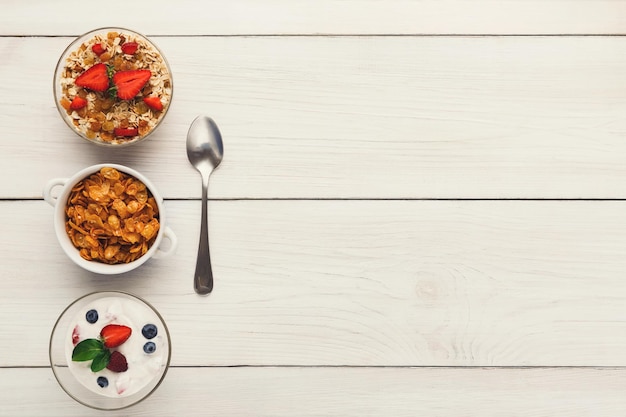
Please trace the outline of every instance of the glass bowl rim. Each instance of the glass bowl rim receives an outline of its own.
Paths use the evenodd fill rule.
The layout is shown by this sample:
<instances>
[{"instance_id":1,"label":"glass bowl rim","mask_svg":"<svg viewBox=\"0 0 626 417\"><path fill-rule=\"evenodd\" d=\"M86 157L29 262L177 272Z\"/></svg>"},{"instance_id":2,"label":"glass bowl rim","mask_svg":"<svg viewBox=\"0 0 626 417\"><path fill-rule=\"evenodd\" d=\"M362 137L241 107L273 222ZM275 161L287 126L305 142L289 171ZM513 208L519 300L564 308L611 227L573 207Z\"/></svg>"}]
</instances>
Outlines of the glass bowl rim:
<instances>
[{"instance_id":1,"label":"glass bowl rim","mask_svg":"<svg viewBox=\"0 0 626 417\"><path fill-rule=\"evenodd\" d=\"M172 349L171 342L171 336L166 322L158 310L150 303L141 297L126 291L114 290L98 290L82 295L74 300L64 308L55 321L54 325L50 334L50 339L48 349L48 354L52 372L59 385L66 394L77 402L83 405L94 409L108 411L119 410L127 408L137 404L143 401L152 395L163 382L170 367ZM136 300L143 304L155 313L163 325L167 339L167 346L168 350L162 373L158 376L159 380L148 392L141 394L140 398L118 407L106 407L94 405L80 398L68 389L55 370L55 366L52 353L53 349L53 340L59 324L69 310L80 302L90 297L97 296L121 296L127 297ZM137 395L140 391L131 395ZM114 402L115 398L109 398Z\"/></svg>"},{"instance_id":2,"label":"glass bowl rim","mask_svg":"<svg viewBox=\"0 0 626 417\"><path fill-rule=\"evenodd\" d=\"M58 60L54 71L52 87L55 106L65 124L78 136L84 140L95 145L110 148L127 147L142 142L152 135L162 123L169 112L170 107L174 96L174 82L170 64L162 51L154 41L146 35L135 30L119 26L105 26L90 30L76 37L65 47ZM126 32L141 37L151 45L158 52L164 63L169 75L170 87L170 97L168 105L164 110L156 125L145 135L132 140L118 143L110 143L103 141L90 139L76 129L76 128L71 122L65 110L60 104L59 91L58 93L60 71L64 66L64 62L68 55L75 49L79 42L86 40L85 38L104 32L113 31Z\"/></svg>"}]
</instances>

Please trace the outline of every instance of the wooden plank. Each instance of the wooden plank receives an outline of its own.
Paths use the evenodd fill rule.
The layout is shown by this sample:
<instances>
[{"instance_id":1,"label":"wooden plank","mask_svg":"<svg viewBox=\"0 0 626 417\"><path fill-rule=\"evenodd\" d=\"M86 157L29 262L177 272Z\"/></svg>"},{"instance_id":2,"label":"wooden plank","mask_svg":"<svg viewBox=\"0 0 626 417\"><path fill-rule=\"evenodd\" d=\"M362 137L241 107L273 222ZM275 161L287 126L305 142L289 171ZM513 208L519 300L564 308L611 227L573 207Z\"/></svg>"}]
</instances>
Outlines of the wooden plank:
<instances>
[{"instance_id":1,"label":"wooden plank","mask_svg":"<svg viewBox=\"0 0 626 417\"><path fill-rule=\"evenodd\" d=\"M73 13L77 4L68 0L53 2L40 1L14 2L4 7L0 20L0 35L76 35L95 28L114 24L135 29L148 34L169 35L326 34L588 34L624 34L623 16L626 12L626 2L622 0L455 0L437 1L415 0L376 1L358 0L342 1L330 0L308 0L295 2L284 0L273 0L260 3L254 0L212 1L204 3L205 13L194 0L179 0L174 8L170 2L162 0L128 2L113 0L95 13L86 13L77 20Z\"/></svg>"},{"instance_id":2,"label":"wooden plank","mask_svg":"<svg viewBox=\"0 0 626 417\"><path fill-rule=\"evenodd\" d=\"M624 321L626 224L624 202L491 201L286 201L219 201L210 203L210 229L216 286L209 298L197 296L192 289L200 216L199 201L166 201L170 225L180 239L177 253L169 258L149 261L138 270L121 276L102 277L74 267L61 251L52 232L52 209L41 201L0 203L2 269L0 275L0 340L20 342L3 344L0 366L44 366L48 363L47 340L57 315L76 297L95 290L124 290L144 297L160 309L170 326L174 344L173 365L222 365L541 366L626 366Z\"/></svg>"},{"instance_id":3,"label":"wooden plank","mask_svg":"<svg viewBox=\"0 0 626 417\"><path fill-rule=\"evenodd\" d=\"M0 127L3 143L0 172L3 183L0 198L38 198L44 183L52 177L66 177L88 165L103 162L125 163L147 174L167 198L197 198L200 194L200 178L187 161L184 146L188 126L198 114L207 113L217 120L225 140L225 161L211 179L211 198L623 198L626 179L624 128L626 77L625 37L535 37L477 38L387 37L197 38L159 37L157 41L167 54L174 70L174 102L161 130L147 142L122 150L105 150L84 142L69 131L55 110L50 86L54 64L69 38L0 38L0 49L9 55L0 66L0 96ZM38 121L25 126L25 115Z\"/></svg>"},{"instance_id":4,"label":"wooden plank","mask_svg":"<svg viewBox=\"0 0 626 417\"><path fill-rule=\"evenodd\" d=\"M217 415L240 416L260 415L267 416L405 416L425 415L442 417L451 416L529 416L580 417L584 416L609 417L626 414L626 400L623 394L626 384L626 371L622 369L566 368L557 369L403 368L271 368L172 368L157 391L145 401L126 410L124 415L159 416L205 416L209 413ZM104 415L75 402L59 388L49 368L0 369L0 388L4 397L0 415L13 417L39 415L44 408L47 416L79 416Z\"/></svg>"}]
</instances>

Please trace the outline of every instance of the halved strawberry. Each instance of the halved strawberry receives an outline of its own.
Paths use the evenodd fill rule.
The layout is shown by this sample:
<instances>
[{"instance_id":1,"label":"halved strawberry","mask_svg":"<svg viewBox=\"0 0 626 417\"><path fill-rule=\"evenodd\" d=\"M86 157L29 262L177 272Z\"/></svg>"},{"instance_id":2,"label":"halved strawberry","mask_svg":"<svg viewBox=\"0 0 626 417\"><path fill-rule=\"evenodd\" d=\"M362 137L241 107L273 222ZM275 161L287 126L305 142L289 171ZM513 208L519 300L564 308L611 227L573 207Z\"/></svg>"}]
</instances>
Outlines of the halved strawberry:
<instances>
[{"instance_id":1,"label":"halved strawberry","mask_svg":"<svg viewBox=\"0 0 626 417\"><path fill-rule=\"evenodd\" d=\"M106 49L104 47L102 43L97 43L92 46L92 50L95 54L99 56L103 53L104 53Z\"/></svg>"},{"instance_id":2,"label":"halved strawberry","mask_svg":"<svg viewBox=\"0 0 626 417\"><path fill-rule=\"evenodd\" d=\"M102 329L100 333L103 342L105 347L110 348L114 348L124 343L131 335L132 329L126 326L122 325L113 324L109 324Z\"/></svg>"},{"instance_id":3,"label":"halved strawberry","mask_svg":"<svg viewBox=\"0 0 626 417\"><path fill-rule=\"evenodd\" d=\"M117 97L124 100L128 100L135 97L149 80L151 76L150 70L143 69L141 70L136 70L118 71L113 76L113 82L117 88Z\"/></svg>"},{"instance_id":4,"label":"halved strawberry","mask_svg":"<svg viewBox=\"0 0 626 417\"><path fill-rule=\"evenodd\" d=\"M156 96L151 96L149 97L145 97L143 100L146 105L152 109L156 111L159 111L163 110L163 105L160 98Z\"/></svg>"},{"instance_id":5,"label":"halved strawberry","mask_svg":"<svg viewBox=\"0 0 626 417\"><path fill-rule=\"evenodd\" d=\"M75 82L76 85L82 87L95 91L106 91L109 86L109 79L107 73L107 69L106 65L102 63L98 63L87 70L79 76L77 78Z\"/></svg>"},{"instance_id":6,"label":"halved strawberry","mask_svg":"<svg viewBox=\"0 0 626 417\"><path fill-rule=\"evenodd\" d=\"M112 351L108 364L107 363L106 368L114 372L123 372L127 371L128 367L127 359L125 357L121 352L117 351Z\"/></svg>"},{"instance_id":7,"label":"halved strawberry","mask_svg":"<svg viewBox=\"0 0 626 417\"><path fill-rule=\"evenodd\" d=\"M114 128L114 135L118 137L128 137L137 136L138 134L138 128Z\"/></svg>"},{"instance_id":8,"label":"halved strawberry","mask_svg":"<svg viewBox=\"0 0 626 417\"><path fill-rule=\"evenodd\" d=\"M127 42L123 44L122 43L121 48L124 54L133 55L136 51L139 45L135 42Z\"/></svg>"},{"instance_id":9,"label":"halved strawberry","mask_svg":"<svg viewBox=\"0 0 626 417\"><path fill-rule=\"evenodd\" d=\"M87 104L87 100L79 96L75 96L71 103L70 104L70 109L74 110L78 110L86 106Z\"/></svg>"}]
</instances>

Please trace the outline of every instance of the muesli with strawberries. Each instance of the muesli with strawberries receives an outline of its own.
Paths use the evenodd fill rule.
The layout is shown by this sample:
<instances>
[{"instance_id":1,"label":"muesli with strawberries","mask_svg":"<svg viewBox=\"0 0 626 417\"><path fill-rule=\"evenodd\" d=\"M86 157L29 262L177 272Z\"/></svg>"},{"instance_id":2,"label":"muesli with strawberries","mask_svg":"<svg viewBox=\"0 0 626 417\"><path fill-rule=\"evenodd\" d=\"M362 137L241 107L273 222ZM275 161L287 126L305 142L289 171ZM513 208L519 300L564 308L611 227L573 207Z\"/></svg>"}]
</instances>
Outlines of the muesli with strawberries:
<instances>
[{"instance_id":1,"label":"muesli with strawberries","mask_svg":"<svg viewBox=\"0 0 626 417\"><path fill-rule=\"evenodd\" d=\"M115 144L123 144L144 137L156 126L170 104L172 93L171 77L166 63L156 48L148 41L131 33L109 32L105 34L97 34L80 45L78 49L70 53L60 74L61 91L60 104L79 133L94 141Z\"/></svg>"}]
</instances>

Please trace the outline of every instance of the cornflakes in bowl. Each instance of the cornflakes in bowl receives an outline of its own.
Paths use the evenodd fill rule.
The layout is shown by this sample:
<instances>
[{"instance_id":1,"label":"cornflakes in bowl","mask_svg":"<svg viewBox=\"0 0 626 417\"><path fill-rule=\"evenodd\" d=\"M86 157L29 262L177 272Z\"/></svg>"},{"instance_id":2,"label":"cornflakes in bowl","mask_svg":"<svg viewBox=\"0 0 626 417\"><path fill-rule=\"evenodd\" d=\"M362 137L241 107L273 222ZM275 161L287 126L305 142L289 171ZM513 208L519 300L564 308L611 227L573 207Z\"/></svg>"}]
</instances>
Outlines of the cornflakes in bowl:
<instances>
[{"instance_id":1,"label":"cornflakes in bowl","mask_svg":"<svg viewBox=\"0 0 626 417\"><path fill-rule=\"evenodd\" d=\"M58 62L54 77L54 96L59 113L68 126L81 137L95 144L121 146L136 143L145 139L160 125L170 107L173 91L173 81L169 66L164 56L154 43L139 33L124 28L101 28L87 33L77 38L66 48Z\"/></svg>"},{"instance_id":2,"label":"cornflakes in bowl","mask_svg":"<svg viewBox=\"0 0 626 417\"><path fill-rule=\"evenodd\" d=\"M129 271L141 265L151 257L159 258L174 253L177 241L173 231L165 224L165 214L162 199L151 182L139 172L125 166L113 164L100 164L83 169L70 178L54 178L45 185L43 193L44 199L54 207L54 225L57 237L62 248L71 260L80 266L90 271L103 274L117 274ZM53 190L58 186L62 187L58 196L54 196ZM164 238L169 241L169 247L162 245Z\"/></svg>"}]
</instances>

